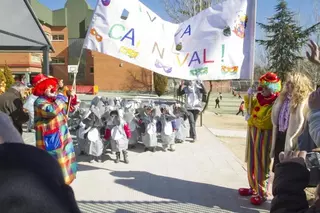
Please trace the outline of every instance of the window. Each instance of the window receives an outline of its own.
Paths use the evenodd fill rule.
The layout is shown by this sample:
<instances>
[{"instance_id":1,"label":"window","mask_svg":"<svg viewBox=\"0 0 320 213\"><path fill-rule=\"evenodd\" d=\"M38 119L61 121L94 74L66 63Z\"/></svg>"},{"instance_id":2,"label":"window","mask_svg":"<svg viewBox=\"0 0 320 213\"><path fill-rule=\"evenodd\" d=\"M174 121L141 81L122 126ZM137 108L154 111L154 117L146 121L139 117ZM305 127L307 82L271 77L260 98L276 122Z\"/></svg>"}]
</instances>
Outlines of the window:
<instances>
[{"instance_id":1,"label":"window","mask_svg":"<svg viewBox=\"0 0 320 213\"><path fill-rule=\"evenodd\" d=\"M91 67L90 70L90 74L94 74L94 67Z\"/></svg>"},{"instance_id":2,"label":"window","mask_svg":"<svg viewBox=\"0 0 320 213\"><path fill-rule=\"evenodd\" d=\"M64 39L64 35L52 35L52 40L55 41L63 41Z\"/></svg>"},{"instance_id":3,"label":"window","mask_svg":"<svg viewBox=\"0 0 320 213\"><path fill-rule=\"evenodd\" d=\"M51 64L65 64L65 58L58 57L60 58L56 57L52 57L51 60Z\"/></svg>"}]
</instances>

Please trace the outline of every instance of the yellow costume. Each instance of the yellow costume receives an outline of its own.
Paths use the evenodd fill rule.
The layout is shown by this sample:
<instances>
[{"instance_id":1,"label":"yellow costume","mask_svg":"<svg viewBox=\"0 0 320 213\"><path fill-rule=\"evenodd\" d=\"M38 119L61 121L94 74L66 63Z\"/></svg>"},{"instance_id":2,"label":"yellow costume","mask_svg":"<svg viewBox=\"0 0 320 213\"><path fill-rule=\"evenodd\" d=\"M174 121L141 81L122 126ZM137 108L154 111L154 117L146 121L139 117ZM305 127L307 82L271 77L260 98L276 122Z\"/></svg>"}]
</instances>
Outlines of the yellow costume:
<instances>
[{"instance_id":1,"label":"yellow costume","mask_svg":"<svg viewBox=\"0 0 320 213\"><path fill-rule=\"evenodd\" d=\"M251 98L251 107L249 111L249 96L244 96L245 106L249 115L247 119L248 125L248 130L246 150L247 174L250 188L239 188L239 194L243 196L252 196L250 200L253 205L261 205L264 201L266 197L266 185L269 173L269 168L271 161L270 154L272 143L272 124L271 117L272 107L281 89L281 80L273 73L267 73L260 78L260 90L263 87L272 93L267 97L263 96L262 93L258 93L255 98Z\"/></svg>"}]
</instances>

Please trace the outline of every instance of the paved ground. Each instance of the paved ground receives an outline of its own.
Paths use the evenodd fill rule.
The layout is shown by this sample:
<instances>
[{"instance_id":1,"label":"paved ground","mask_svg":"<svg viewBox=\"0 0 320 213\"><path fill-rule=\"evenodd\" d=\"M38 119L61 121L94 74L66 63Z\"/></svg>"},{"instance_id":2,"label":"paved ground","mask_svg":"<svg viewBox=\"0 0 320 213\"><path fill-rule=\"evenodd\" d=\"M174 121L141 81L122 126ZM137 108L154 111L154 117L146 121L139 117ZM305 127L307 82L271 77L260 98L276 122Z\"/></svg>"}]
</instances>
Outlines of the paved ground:
<instances>
[{"instance_id":1,"label":"paved ground","mask_svg":"<svg viewBox=\"0 0 320 213\"><path fill-rule=\"evenodd\" d=\"M114 212L118 213L127 212L175 212L179 213L188 212L239 212L244 213L267 212L269 205L267 202L261 209L255 209L249 203L247 198L239 197L236 190L240 187L246 186L246 174L239 159L227 148L206 128L198 128L199 141L194 144L187 142L177 145L177 151L165 153L160 150L156 153L144 152L142 146L129 153L130 161L129 166L123 163L115 164L112 160L115 156L111 154L104 156L104 162L90 164L85 157L78 158L79 164L79 172L76 181L72 184L76 197L83 212L94 213L101 213ZM34 144L34 136L27 132L24 136L27 143Z\"/></svg>"}]
</instances>

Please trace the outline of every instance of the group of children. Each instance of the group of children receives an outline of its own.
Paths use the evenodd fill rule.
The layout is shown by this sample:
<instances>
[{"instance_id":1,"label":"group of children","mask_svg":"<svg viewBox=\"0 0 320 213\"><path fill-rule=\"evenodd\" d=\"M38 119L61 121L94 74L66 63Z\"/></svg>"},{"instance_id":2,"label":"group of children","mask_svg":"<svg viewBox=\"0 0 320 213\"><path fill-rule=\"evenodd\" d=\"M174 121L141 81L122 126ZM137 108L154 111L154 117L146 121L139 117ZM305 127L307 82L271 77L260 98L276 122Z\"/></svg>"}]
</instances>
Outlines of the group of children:
<instances>
[{"instance_id":1,"label":"group of children","mask_svg":"<svg viewBox=\"0 0 320 213\"><path fill-rule=\"evenodd\" d=\"M142 104L140 100L123 100L119 98L115 98L95 97L92 101L89 109L81 108L77 111L80 117L80 121L77 133L77 139L82 156L84 154L91 156L90 161L92 162L95 160L101 162L101 157L106 149L110 148L113 153L116 153L115 163L119 163L122 155L124 163L129 163L128 154L127 150L135 148L138 143L145 145L145 151L156 151L159 143L162 143L162 151L175 151L175 144L184 142L189 132L189 128L187 124L188 115L186 110L179 104L175 104L171 107L167 105L156 105L152 102Z\"/></svg>"}]
</instances>

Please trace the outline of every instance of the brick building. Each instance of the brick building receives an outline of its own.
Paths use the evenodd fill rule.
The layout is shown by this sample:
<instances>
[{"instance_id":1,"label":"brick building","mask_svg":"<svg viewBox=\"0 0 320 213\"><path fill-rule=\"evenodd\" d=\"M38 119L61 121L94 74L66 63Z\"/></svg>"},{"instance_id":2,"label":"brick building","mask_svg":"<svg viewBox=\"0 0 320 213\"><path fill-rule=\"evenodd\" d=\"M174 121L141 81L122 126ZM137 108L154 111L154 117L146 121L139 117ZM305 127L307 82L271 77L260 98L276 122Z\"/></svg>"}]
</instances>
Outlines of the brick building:
<instances>
[{"instance_id":1,"label":"brick building","mask_svg":"<svg viewBox=\"0 0 320 213\"><path fill-rule=\"evenodd\" d=\"M52 11L40 3L36 0L29 0L30 3L41 24L44 31L51 42L55 52L50 54L50 74L56 77L64 80L66 84L72 84L73 79L73 75L68 73L68 65L76 65L78 61L83 43L94 11L90 7L85 0L67 0L64 8ZM84 50L84 54L80 61L79 71L77 75L77 84L91 86L97 85L100 91L126 91L139 90L150 91L152 87L152 72L112 57L97 52L93 52L88 50ZM5 62L9 66L17 78L21 78L26 75L28 80L42 71L42 53L23 53L13 52L11 53L0 53L0 67L4 66Z\"/></svg>"}]
</instances>

